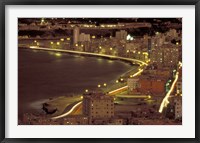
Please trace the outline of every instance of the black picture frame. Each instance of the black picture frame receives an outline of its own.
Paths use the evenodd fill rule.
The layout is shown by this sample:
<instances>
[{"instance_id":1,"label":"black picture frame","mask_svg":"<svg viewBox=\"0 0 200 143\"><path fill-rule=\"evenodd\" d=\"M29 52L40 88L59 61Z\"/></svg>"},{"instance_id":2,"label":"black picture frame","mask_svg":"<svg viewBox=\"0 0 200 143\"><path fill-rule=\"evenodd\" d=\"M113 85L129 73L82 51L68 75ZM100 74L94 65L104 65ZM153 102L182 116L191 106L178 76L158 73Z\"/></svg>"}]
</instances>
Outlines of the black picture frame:
<instances>
[{"instance_id":1,"label":"black picture frame","mask_svg":"<svg viewBox=\"0 0 200 143\"><path fill-rule=\"evenodd\" d=\"M167 142L180 143L195 143L200 142L200 130L199 132L200 127L199 123L200 119L200 115L199 111L200 107L199 89L198 87L200 78L199 77L199 65L200 32L200 0L122 0L124 1L118 0L113 1L111 0L55 0L1 0L0 7L1 11L0 22L0 67L1 71L0 72L0 141L3 143L7 143L7 142L11 143L30 142L39 142L43 143L48 142L70 142L74 143L79 142L93 142L104 143L113 142L120 143L118 142L129 143L133 143L158 142L162 142L169 143ZM5 97L6 95L5 90L6 86L5 75L6 77L5 58L6 55L5 50L5 11L6 5L195 5L195 63L195 138L123 138L125 139L119 138L70 138L66 139L62 138L57 139L45 138L47 139L37 138L31 138L25 139L21 138L15 139L17 138L5 138Z\"/></svg>"}]
</instances>

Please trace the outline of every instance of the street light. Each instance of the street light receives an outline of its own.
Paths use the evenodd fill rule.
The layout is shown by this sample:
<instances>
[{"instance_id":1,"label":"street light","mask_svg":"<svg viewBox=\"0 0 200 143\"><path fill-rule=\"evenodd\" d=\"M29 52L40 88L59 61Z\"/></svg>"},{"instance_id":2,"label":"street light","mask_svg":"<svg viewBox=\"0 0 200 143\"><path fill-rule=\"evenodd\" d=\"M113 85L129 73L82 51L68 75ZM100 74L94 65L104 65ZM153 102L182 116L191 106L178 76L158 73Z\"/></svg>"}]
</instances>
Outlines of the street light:
<instances>
[{"instance_id":1,"label":"street light","mask_svg":"<svg viewBox=\"0 0 200 143\"><path fill-rule=\"evenodd\" d=\"M118 79L117 81L116 79L116 83L119 83Z\"/></svg>"},{"instance_id":2,"label":"street light","mask_svg":"<svg viewBox=\"0 0 200 143\"><path fill-rule=\"evenodd\" d=\"M105 84L104 82L104 86L107 86L106 82Z\"/></svg>"},{"instance_id":3,"label":"street light","mask_svg":"<svg viewBox=\"0 0 200 143\"><path fill-rule=\"evenodd\" d=\"M99 84L98 87L99 88L102 86Z\"/></svg>"},{"instance_id":4,"label":"street light","mask_svg":"<svg viewBox=\"0 0 200 143\"><path fill-rule=\"evenodd\" d=\"M112 47L109 49L112 50Z\"/></svg>"},{"instance_id":5,"label":"street light","mask_svg":"<svg viewBox=\"0 0 200 143\"><path fill-rule=\"evenodd\" d=\"M86 89L85 92L88 93L88 89Z\"/></svg>"},{"instance_id":6,"label":"street light","mask_svg":"<svg viewBox=\"0 0 200 143\"><path fill-rule=\"evenodd\" d=\"M55 43L58 45L60 45L60 42Z\"/></svg>"}]
</instances>

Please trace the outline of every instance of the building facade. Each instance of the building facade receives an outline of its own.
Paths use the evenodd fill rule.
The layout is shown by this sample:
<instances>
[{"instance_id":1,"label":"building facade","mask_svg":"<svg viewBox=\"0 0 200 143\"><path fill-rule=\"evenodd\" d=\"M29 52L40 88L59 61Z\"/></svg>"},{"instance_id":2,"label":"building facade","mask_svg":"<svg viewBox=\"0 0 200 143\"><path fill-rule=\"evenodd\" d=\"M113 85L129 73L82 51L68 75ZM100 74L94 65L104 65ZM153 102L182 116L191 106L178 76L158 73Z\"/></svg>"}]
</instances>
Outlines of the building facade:
<instances>
[{"instance_id":1,"label":"building facade","mask_svg":"<svg viewBox=\"0 0 200 143\"><path fill-rule=\"evenodd\" d=\"M97 119L110 118L114 117L114 101L113 97L100 93L101 94L93 93L92 94L84 95L83 98L83 114L89 117L91 119L89 120Z\"/></svg>"},{"instance_id":2,"label":"building facade","mask_svg":"<svg viewBox=\"0 0 200 143\"><path fill-rule=\"evenodd\" d=\"M80 31L79 27L75 26L77 27L74 27L73 32L73 43L74 45L78 43L79 39L79 35Z\"/></svg>"}]
</instances>

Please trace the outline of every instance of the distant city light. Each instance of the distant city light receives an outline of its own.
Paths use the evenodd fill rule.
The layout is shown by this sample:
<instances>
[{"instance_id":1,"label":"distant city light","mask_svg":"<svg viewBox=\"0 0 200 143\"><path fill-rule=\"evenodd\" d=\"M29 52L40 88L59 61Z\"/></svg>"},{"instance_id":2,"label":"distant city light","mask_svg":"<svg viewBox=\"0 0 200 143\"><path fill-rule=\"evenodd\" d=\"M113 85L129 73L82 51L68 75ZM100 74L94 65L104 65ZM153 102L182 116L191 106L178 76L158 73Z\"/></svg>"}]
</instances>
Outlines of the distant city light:
<instances>
[{"instance_id":1,"label":"distant city light","mask_svg":"<svg viewBox=\"0 0 200 143\"><path fill-rule=\"evenodd\" d=\"M131 40L131 41L135 39L129 34L128 34L126 38L127 40Z\"/></svg>"}]
</instances>

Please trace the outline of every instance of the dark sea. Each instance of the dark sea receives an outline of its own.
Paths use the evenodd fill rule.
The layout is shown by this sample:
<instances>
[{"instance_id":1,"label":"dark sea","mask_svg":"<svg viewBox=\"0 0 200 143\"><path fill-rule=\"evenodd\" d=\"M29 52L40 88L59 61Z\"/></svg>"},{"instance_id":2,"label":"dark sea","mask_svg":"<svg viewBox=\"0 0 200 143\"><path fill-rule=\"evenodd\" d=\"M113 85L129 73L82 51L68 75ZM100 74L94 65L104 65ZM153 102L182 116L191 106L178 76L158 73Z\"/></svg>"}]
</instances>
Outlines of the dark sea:
<instances>
[{"instance_id":1,"label":"dark sea","mask_svg":"<svg viewBox=\"0 0 200 143\"><path fill-rule=\"evenodd\" d=\"M105 59L97 57L88 57L77 55L72 55L64 53L40 51L29 49L19 49L18 52L18 112L21 116L23 113L30 112L39 107L39 105L50 98L53 98L61 96L65 96L81 94L86 90L84 89L92 90L96 89L98 84L106 83L108 86L112 84L124 73L133 68L129 63L121 62L123 61Z\"/></svg>"}]
</instances>

